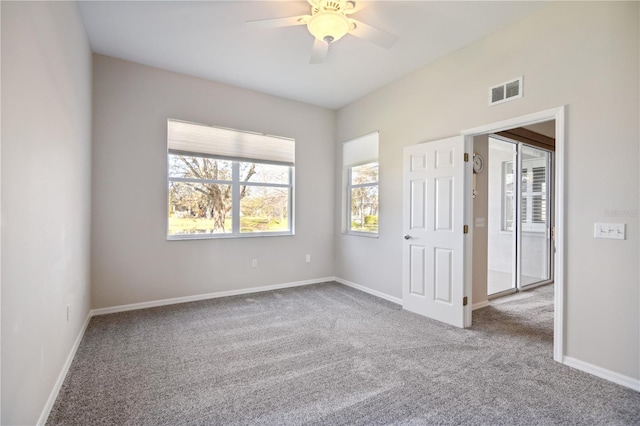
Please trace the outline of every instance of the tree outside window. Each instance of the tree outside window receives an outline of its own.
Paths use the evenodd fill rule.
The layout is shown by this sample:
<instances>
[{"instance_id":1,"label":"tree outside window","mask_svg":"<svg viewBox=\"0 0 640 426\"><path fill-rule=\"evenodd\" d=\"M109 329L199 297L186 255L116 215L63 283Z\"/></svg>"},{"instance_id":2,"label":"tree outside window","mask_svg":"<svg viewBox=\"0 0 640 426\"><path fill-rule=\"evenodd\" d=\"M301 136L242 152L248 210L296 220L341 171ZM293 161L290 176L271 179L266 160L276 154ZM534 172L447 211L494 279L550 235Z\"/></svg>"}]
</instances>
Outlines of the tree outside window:
<instances>
[{"instance_id":1,"label":"tree outside window","mask_svg":"<svg viewBox=\"0 0 640 426\"><path fill-rule=\"evenodd\" d=\"M228 154L235 151L269 159L269 155L277 160L281 150L274 154L267 150L277 151L280 139L231 130L169 120L168 178L168 239L174 239L248 235L254 234L285 235L293 233L291 209L293 204L293 164L270 162L259 159L243 158L233 154L232 159L221 157L218 153ZM283 140L284 146L292 160L292 140ZM246 148L256 147L255 140L264 143L253 152ZM252 143L245 146L236 147L248 138Z\"/></svg>"},{"instance_id":2,"label":"tree outside window","mask_svg":"<svg viewBox=\"0 0 640 426\"><path fill-rule=\"evenodd\" d=\"M348 192L350 199L349 231L355 232L378 233L378 162L373 162L366 164L349 168L349 184Z\"/></svg>"},{"instance_id":3,"label":"tree outside window","mask_svg":"<svg viewBox=\"0 0 640 426\"><path fill-rule=\"evenodd\" d=\"M343 199L345 203L343 207L343 232L353 235L374 236L378 235L379 201L379 182L378 157L379 133L376 131L343 143L342 159L343 163L343 178L347 184L343 187Z\"/></svg>"}]
</instances>

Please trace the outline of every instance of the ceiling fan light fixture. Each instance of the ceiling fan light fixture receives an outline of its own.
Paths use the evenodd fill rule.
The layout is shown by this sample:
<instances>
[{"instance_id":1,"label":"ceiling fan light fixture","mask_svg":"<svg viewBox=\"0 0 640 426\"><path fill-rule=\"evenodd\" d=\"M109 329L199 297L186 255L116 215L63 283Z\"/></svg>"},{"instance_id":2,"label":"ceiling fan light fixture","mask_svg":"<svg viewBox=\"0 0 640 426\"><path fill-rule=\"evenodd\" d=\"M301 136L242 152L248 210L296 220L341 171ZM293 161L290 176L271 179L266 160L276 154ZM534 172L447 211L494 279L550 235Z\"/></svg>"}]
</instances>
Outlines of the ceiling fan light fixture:
<instances>
[{"instance_id":1,"label":"ceiling fan light fixture","mask_svg":"<svg viewBox=\"0 0 640 426\"><path fill-rule=\"evenodd\" d=\"M327 11L318 13L312 16L307 25L308 30L316 39L324 41L328 43L339 40L341 38L350 30L351 25L347 17L340 13Z\"/></svg>"}]
</instances>

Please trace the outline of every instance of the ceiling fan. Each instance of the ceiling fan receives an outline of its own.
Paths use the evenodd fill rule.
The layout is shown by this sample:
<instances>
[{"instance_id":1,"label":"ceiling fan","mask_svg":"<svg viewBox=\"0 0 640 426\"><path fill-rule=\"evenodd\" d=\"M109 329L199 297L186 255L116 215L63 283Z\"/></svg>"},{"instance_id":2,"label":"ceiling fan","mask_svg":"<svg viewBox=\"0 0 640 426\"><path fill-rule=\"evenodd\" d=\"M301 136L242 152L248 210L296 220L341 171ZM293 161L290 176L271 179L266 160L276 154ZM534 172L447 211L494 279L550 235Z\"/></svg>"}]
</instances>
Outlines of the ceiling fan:
<instances>
[{"instance_id":1,"label":"ceiling fan","mask_svg":"<svg viewBox=\"0 0 640 426\"><path fill-rule=\"evenodd\" d=\"M356 11L356 2L351 0L307 0L311 7L312 14L246 22L249 24L266 28L274 28L291 26L306 25L308 30L315 38L311 54L310 63L315 64L322 63L327 55L330 44L340 39L346 34L350 34L388 49L394 45L399 37L346 16Z\"/></svg>"}]
</instances>

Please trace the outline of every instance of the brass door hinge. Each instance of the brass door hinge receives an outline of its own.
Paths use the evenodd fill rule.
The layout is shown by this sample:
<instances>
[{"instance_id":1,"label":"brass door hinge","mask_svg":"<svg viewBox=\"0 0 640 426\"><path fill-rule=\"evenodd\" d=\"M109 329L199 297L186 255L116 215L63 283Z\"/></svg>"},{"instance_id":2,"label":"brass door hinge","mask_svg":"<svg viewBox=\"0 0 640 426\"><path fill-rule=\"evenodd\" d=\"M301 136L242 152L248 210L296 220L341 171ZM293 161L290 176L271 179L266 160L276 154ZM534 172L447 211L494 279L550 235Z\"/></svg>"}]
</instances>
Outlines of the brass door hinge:
<instances>
[{"instance_id":1,"label":"brass door hinge","mask_svg":"<svg viewBox=\"0 0 640 426\"><path fill-rule=\"evenodd\" d=\"M464 160L465 162L469 162L469 155L468 153L464 153Z\"/></svg>"},{"instance_id":2,"label":"brass door hinge","mask_svg":"<svg viewBox=\"0 0 640 426\"><path fill-rule=\"evenodd\" d=\"M463 297L463 306L467 306L468 302L468 299L465 295L465 297Z\"/></svg>"},{"instance_id":3,"label":"brass door hinge","mask_svg":"<svg viewBox=\"0 0 640 426\"><path fill-rule=\"evenodd\" d=\"M463 232L464 234L468 234L469 229L468 226L469 225L464 225L463 228Z\"/></svg>"}]
</instances>

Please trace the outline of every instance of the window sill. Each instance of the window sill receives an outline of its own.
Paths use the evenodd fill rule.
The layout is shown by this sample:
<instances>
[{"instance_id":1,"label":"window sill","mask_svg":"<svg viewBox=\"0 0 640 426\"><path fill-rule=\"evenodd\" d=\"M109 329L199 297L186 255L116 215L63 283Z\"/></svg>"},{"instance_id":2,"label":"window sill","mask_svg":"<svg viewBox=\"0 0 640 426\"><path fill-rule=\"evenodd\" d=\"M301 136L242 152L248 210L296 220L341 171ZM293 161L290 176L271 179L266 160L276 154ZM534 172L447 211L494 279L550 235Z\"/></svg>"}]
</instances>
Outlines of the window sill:
<instances>
[{"instance_id":1,"label":"window sill","mask_svg":"<svg viewBox=\"0 0 640 426\"><path fill-rule=\"evenodd\" d=\"M379 234L378 233L374 233L358 232L351 231L349 232L343 232L343 235L353 236L357 236L371 238L379 238Z\"/></svg>"},{"instance_id":2,"label":"window sill","mask_svg":"<svg viewBox=\"0 0 640 426\"><path fill-rule=\"evenodd\" d=\"M296 235L292 232L272 232L268 233L264 233L228 234L195 234L173 235L166 235L166 241L177 241L200 240L230 239L237 239L261 237L271 237L292 236Z\"/></svg>"}]
</instances>

